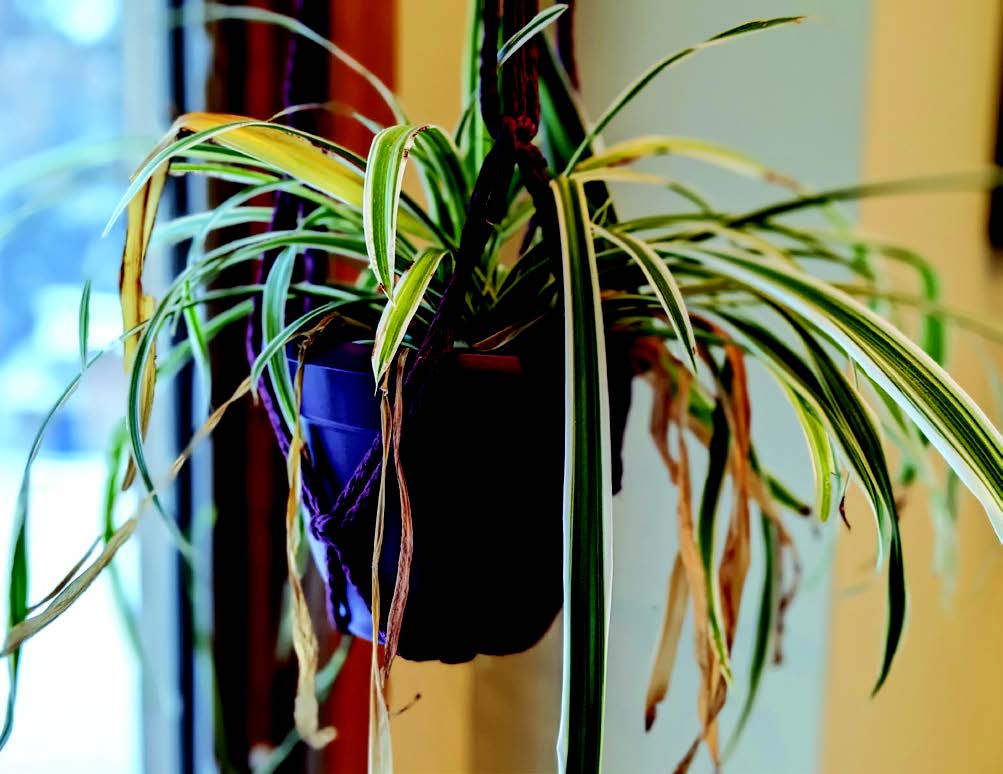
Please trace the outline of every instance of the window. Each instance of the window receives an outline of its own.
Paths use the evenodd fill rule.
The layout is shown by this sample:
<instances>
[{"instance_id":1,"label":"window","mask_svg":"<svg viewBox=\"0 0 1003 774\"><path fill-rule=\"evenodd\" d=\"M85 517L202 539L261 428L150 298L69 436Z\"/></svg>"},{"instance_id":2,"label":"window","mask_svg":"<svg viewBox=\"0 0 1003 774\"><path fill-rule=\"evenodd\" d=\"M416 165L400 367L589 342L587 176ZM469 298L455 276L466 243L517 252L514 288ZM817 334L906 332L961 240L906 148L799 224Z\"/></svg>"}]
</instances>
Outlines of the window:
<instances>
[{"instance_id":1,"label":"window","mask_svg":"<svg viewBox=\"0 0 1003 774\"><path fill-rule=\"evenodd\" d=\"M104 224L124 190L127 176L163 125L167 99L161 68L167 59L153 54L166 46L166 13L157 0L15 0L0 6L0 119L5 129L0 154L0 288L0 548L7 557L11 522L27 453L39 423L80 368L77 318L83 281L91 280L89 340L91 355L115 340L122 328L117 298L117 274L123 226L102 240ZM147 744L170 734L170 719L179 713L174 692L172 638L161 636L174 625L174 593L168 561L158 561L154 539L127 545L115 560L123 594L118 596L105 576L63 617L23 648L14 735L1 756L3 771L126 773L143 769L144 748L149 770L172 770L171 759L155 759L150 750L171 750L170 744ZM52 423L32 472L29 540L31 601L42 599L101 533L108 439L122 413L125 390L120 351L113 347L89 370L79 389ZM123 609L138 617L140 595L145 600L138 633L147 644L142 661L124 622ZM135 506L135 498L122 497L119 520Z\"/></svg>"}]
</instances>

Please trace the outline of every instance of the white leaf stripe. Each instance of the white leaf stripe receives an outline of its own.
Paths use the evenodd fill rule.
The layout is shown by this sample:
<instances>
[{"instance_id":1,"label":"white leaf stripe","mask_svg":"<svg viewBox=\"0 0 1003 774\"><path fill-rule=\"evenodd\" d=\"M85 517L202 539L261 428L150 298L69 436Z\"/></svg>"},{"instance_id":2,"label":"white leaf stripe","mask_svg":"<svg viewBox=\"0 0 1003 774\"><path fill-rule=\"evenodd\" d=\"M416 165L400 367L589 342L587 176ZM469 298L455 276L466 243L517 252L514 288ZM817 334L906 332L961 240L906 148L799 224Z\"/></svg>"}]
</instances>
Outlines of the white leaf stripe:
<instances>
[{"instance_id":1,"label":"white leaf stripe","mask_svg":"<svg viewBox=\"0 0 1003 774\"><path fill-rule=\"evenodd\" d=\"M696 344L692 327L682 294L670 270L650 245L627 234L616 234L593 223L593 228L596 233L631 256L638 265L657 296L679 341L684 347L694 373L697 373Z\"/></svg>"},{"instance_id":2,"label":"white leaf stripe","mask_svg":"<svg viewBox=\"0 0 1003 774\"><path fill-rule=\"evenodd\" d=\"M612 558L610 435L604 331L597 266L583 186L561 176L550 183L557 203L564 289L566 413L564 504L564 580L565 602L564 627L564 673L561 722L558 741L559 771L598 771L601 758L607 645L609 628Z\"/></svg>"},{"instance_id":3,"label":"white leaf stripe","mask_svg":"<svg viewBox=\"0 0 1003 774\"><path fill-rule=\"evenodd\" d=\"M271 341L280 335L285 326L285 306L294 264L299 251L294 247L287 247L279 254L267 278L262 296L261 313L262 334L264 342ZM295 398L295 392L288 362L284 356L277 353L267 363L266 368L276 397L276 401L286 426L291 432L298 415Z\"/></svg>"},{"instance_id":4,"label":"white leaf stripe","mask_svg":"<svg viewBox=\"0 0 1003 774\"><path fill-rule=\"evenodd\" d=\"M363 226L367 249L372 269L390 300L394 295L397 212L407 157L417 135L427 127L405 124L390 127L379 132L373 139L367 160L363 194Z\"/></svg>"},{"instance_id":5,"label":"white leaf stripe","mask_svg":"<svg viewBox=\"0 0 1003 774\"><path fill-rule=\"evenodd\" d=\"M497 60L499 67L503 64L523 46L530 39L558 18L567 8L567 4L556 4L541 11L522 28L509 38L498 51Z\"/></svg>"}]
</instances>

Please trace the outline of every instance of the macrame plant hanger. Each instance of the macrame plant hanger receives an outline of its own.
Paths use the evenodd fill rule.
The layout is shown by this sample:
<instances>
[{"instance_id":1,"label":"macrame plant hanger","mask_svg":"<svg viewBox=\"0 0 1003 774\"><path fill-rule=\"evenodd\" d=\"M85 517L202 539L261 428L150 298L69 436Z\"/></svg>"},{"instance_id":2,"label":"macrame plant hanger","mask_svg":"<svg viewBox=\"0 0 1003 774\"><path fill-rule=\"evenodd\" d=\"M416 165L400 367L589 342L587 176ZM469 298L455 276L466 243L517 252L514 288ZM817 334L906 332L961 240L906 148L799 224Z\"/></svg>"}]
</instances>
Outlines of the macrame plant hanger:
<instances>
[{"instance_id":1,"label":"macrame plant hanger","mask_svg":"<svg viewBox=\"0 0 1003 774\"><path fill-rule=\"evenodd\" d=\"M484 0L482 11L483 34L480 55L480 112L493 144L485 158L471 194L452 273L433 318L416 353L404 364L405 435L411 415L421 410L423 394L435 370L452 347L463 321L464 299L474 269L505 209L508 191L517 166L536 207L535 223L541 227L545 239L552 239L555 210L545 157L533 142L539 128L540 114L536 40L527 41L502 67L500 92L497 60L501 0ZM333 503L319 482L310 458L303 459L303 500L312 534L326 546L332 615L339 626L344 626L348 613L344 603L345 565L342 554L351 551L371 552L371 542L347 541L349 527L373 509L380 485L382 441L379 435ZM323 102L326 95L309 95L309 74L303 72L297 44L291 43L284 94L287 107L306 102ZM507 38L523 27L537 14L537 0L510 0L504 3L503 31ZM276 405L273 388L264 376L259 393L282 452L287 454L291 439ZM295 228L303 204L286 193L278 193L271 228L275 230ZM571 54L570 7L558 25L559 56L573 83L576 79ZM248 355L253 360L261 351L260 297L256 297L246 338ZM307 251L296 269L299 276L314 279L322 263ZM299 128L316 129L306 110L289 114L288 121ZM274 252L265 255L259 270L259 283L269 272L278 255Z\"/></svg>"}]
</instances>

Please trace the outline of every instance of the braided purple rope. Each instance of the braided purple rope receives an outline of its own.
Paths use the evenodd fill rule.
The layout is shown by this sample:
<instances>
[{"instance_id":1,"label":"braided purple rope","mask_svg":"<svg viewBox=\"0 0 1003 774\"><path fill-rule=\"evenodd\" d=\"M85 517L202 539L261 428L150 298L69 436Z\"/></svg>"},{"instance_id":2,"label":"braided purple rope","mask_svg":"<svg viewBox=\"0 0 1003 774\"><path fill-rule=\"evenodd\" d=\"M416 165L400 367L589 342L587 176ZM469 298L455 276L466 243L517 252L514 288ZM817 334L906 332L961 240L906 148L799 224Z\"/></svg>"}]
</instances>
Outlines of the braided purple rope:
<instances>
[{"instance_id":1,"label":"braided purple rope","mask_svg":"<svg viewBox=\"0 0 1003 774\"><path fill-rule=\"evenodd\" d=\"M486 0L484 10L484 37L481 54L481 107L485 122L495 141L478 175L468 207L454 271L416 356L409 361L404 380L406 425L420 408L424 392L436 367L451 348L465 308L464 296L474 269L507 205L507 193L516 162L520 166L531 194L540 211L548 220L554 207L547 183L546 161L532 141L538 129L539 113L535 42L526 45L511 60L511 70L504 82L506 109L519 111L498 117L497 72L498 0ZM378 433L368 452L329 510L313 514L311 532L330 546L329 557L343 563L337 547L342 541L338 539L365 514L371 512L378 496L382 458L382 440ZM512 32L522 27L536 13L536 0L507 4L506 25Z\"/></svg>"},{"instance_id":2,"label":"braided purple rope","mask_svg":"<svg viewBox=\"0 0 1003 774\"><path fill-rule=\"evenodd\" d=\"M499 98L497 67L499 0L485 0L480 70L481 80L480 108L486 127L495 141L478 175L468 206L454 268L437 309L416 354L407 363L404 379L406 425L420 409L423 396L438 366L451 348L463 319L465 294L478 260L507 208L507 193L517 163L537 209L537 221L546 225L545 233L551 230L555 206L549 190L546 160L533 142L539 123L536 40L528 42L508 61L503 78L503 100ZM362 526L363 514L372 511L378 495L383 442L378 435L351 477L332 504L308 457L303 460L303 502L309 513L311 533L326 545L332 608L337 624L345 624L344 575L348 567L340 550L351 550L351 542L340 539L354 526ZM276 406L271 385L265 379L259 394L281 450L287 455L291 440ZM294 42L290 44L284 88L286 106L302 101L312 101L309 95L298 95L294 101L303 61ZM523 26L536 14L537 0L515 0L505 4L505 28L509 36ZM294 226L300 214L300 204L280 193L276 198L272 230ZM246 338L247 356L253 360L261 348L260 298L256 298ZM278 254L264 255L258 278L266 276ZM297 0L296 13L301 14L304 0ZM292 114L292 123L302 120L303 114ZM367 583L356 584L366 597ZM313 274L309 260L301 270Z\"/></svg>"}]
</instances>

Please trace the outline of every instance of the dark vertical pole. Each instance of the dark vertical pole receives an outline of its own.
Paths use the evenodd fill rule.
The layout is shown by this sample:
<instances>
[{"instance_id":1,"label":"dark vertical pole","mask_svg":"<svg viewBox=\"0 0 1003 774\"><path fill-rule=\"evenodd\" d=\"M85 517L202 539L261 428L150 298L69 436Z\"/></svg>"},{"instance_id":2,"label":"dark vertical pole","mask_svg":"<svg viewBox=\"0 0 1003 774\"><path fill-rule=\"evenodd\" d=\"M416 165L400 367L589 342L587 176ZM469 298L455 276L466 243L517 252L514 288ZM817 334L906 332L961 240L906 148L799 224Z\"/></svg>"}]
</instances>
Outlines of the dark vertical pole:
<instances>
[{"instance_id":1,"label":"dark vertical pole","mask_svg":"<svg viewBox=\"0 0 1003 774\"><path fill-rule=\"evenodd\" d=\"M262 408L245 399L229 410L213 434L213 485L216 517L213 532L214 650L218 696L217 752L239 771L247 770L252 755L270 750L284 738L291 726L297 667L293 659L277 658L277 638L282 616L282 596L286 577L284 512L286 495L285 465ZM281 109L289 34L277 26L230 20L212 25L213 55L207 109L266 119ZM243 326L235 326L218 335L212 350L214 405L226 399L248 372ZM223 285L253 282L252 266L237 266L219 282ZM293 0L260 0L251 4L287 15L295 11ZM281 771L304 771L305 757L302 744L288 758ZM230 184L210 185L210 204L216 204L236 191ZM247 229L229 229L224 237L229 240L248 233ZM326 89L326 73L321 69L321 88ZM307 7L325 6L315 0L307 0ZM270 198L255 203L271 205Z\"/></svg>"},{"instance_id":2,"label":"dark vertical pole","mask_svg":"<svg viewBox=\"0 0 1003 774\"><path fill-rule=\"evenodd\" d=\"M181 700L181 711L179 735L181 746L179 761L182 774L195 774L194 742L197 695L194 676L194 643L192 598L190 592L192 580L190 566L179 554L177 579L178 651L178 690ZM169 45L169 91L174 112L178 114L185 112L187 103L185 41L185 26L180 23L168 27ZM193 394L193 369L189 363L178 375L174 382L175 434L174 445L176 450L184 449L194 432L192 425L194 415ZM192 467L186 466L181 469L174 488L176 518L182 534L191 536L193 505ZM184 177L173 181L171 196L171 208L174 216L187 214L189 206L188 183ZM183 270L186 259L185 251L179 246L174 249L171 261L174 275ZM167 0L171 15L180 15L185 0ZM183 331L178 331L178 338L184 338Z\"/></svg>"},{"instance_id":3,"label":"dark vertical pole","mask_svg":"<svg viewBox=\"0 0 1003 774\"><path fill-rule=\"evenodd\" d=\"M997 187L991 193L988 230L990 242L996 249L1003 249L1003 188ZM994 161L997 166L1003 166L1003 53L1001 53L998 88L999 94L997 132ZM1003 37L1003 28L999 32Z\"/></svg>"}]
</instances>

